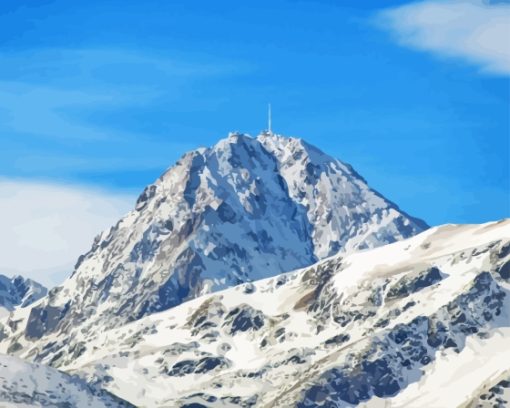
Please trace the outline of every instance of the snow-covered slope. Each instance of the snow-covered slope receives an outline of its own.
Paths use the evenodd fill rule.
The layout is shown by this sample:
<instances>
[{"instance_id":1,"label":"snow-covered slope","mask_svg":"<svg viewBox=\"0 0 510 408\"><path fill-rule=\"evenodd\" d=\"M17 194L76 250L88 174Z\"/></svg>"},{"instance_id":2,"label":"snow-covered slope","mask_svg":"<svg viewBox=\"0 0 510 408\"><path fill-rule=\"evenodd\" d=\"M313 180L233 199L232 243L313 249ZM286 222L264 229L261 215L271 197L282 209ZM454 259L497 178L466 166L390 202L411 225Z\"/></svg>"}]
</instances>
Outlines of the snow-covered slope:
<instances>
[{"instance_id":1,"label":"snow-covered slope","mask_svg":"<svg viewBox=\"0 0 510 408\"><path fill-rule=\"evenodd\" d=\"M48 296L32 308L29 314L20 311L12 320L20 321L26 338L36 340L53 333L60 333L62 339L82 335L83 331L115 327L155 312L167 309L205 293L264 278L311 264L334 253L378 246L409 237L427 228L423 222L408 216L368 187L364 180L347 165L330 157L299 139L263 134L256 138L236 133L209 148L201 148L185 155L153 184L147 187L137 201L136 208L111 228L98 236L89 252L80 258L72 275L63 285L51 290Z\"/></svg>"},{"instance_id":2,"label":"snow-covered slope","mask_svg":"<svg viewBox=\"0 0 510 408\"><path fill-rule=\"evenodd\" d=\"M12 279L0 274L0 317L6 316L11 311L18 307L25 307L33 303L43 297L47 294L47 289L40 284L30 279L26 279L20 276L14 276Z\"/></svg>"},{"instance_id":3,"label":"snow-covered slope","mask_svg":"<svg viewBox=\"0 0 510 408\"><path fill-rule=\"evenodd\" d=\"M334 256L304 269L202 296L171 309L110 330L98 330L65 343L56 333L34 342L20 335L0 343L1 351L11 348L22 357L59 365L65 371L78 374L139 407L345 407L349 406L435 408L474 406L483 401L507 398L510 352L510 220L479 225L447 225L430 229L410 239L379 248L352 254Z\"/></svg>"},{"instance_id":4,"label":"snow-covered slope","mask_svg":"<svg viewBox=\"0 0 510 408\"><path fill-rule=\"evenodd\" d=\"M492 378L481 386L479 389L479 393L467 404L465 404L465 408L505 408L510 406L510 368L505 374L501 375L496 379ZM478 367L473 367L475 373ZM507 347L508 342L505 346Z\"/></svg>"},{"instance_id":5,"label":"snow-covered slope","mask_svg":"<svg viewBox=\"0 0 510 408\"><path fill-rule=\"evenodd\" d=\"M0 407L5 408L53 407L70 408L108 408L131 407L131 405L108 393L90 386L76 376L71 376L40 364L31 364L12 356L0 355Z\"/></svg>"}]
</instances>

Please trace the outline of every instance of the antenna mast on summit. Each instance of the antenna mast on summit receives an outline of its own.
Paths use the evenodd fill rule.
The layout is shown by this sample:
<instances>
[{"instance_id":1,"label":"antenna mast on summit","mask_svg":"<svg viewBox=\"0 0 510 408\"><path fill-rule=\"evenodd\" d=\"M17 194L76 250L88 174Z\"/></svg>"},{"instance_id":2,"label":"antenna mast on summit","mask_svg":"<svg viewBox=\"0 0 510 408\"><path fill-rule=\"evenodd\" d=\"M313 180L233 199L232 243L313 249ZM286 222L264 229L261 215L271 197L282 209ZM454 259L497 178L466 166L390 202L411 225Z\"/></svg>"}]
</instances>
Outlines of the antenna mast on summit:
<instances>
[{"instance_id":1,"label":"antenna mast on summit","mask_svg":"<svg viewBox=\"0 0 510 408\"><path fill-rule=\"evenodd\" d=\"M268 107L268 133L271 134L272 134L272 131L271 127L272 123L271 110L271 105L269 102Z\"/></svg>"}]
</instances>

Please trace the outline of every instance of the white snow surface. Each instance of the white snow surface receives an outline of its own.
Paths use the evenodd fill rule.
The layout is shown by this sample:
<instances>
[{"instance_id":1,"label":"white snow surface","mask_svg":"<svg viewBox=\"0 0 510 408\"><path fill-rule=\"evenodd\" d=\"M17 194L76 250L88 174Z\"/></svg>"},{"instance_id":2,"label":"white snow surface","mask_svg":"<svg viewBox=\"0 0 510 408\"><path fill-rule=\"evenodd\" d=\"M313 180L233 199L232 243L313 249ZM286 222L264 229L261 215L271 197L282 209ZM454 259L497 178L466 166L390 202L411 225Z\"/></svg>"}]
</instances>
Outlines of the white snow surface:
<instances>
[{"instance_id":1,"label":"white snow surface","mask_svg":"<svg viewBox=\"0 0 510 408\"><path fill-rule=\"evenodd\" d=\"M38 364L32 364L12 356L0 355L0 407L5 408L23 408L47 406L51 407L74 408L89 408L126 407L130 406L117 398L106 393L94 390L78 377L62 373L50 367Z\"/></svg>"},{"instance_id":2,"label":"white snow surface","mask_svg":"<svg viewBox=\"0 0 510 408\"><path fill-rule=\"evenodd\" d=\"M139 407L201 407L352 407L419 407L442 408L475 406L492 389L500 388L495 398L505 399L504 380L510 376L508 346L510 339L510 219L481 225L448 225L432 228L412 238L382 247L346 255L340 254L299 270L205 295L120 327L78 333L69 328L71 334L64 342L58 333L51 333L39 339L27 339L22 328L12 331L0 344L0 352L10 352L24 358L54 365L67 372L79 375L90 383L99 384L113 394ZM7 322L2 330L9 332Z\"/></svg>"}]
</instances>

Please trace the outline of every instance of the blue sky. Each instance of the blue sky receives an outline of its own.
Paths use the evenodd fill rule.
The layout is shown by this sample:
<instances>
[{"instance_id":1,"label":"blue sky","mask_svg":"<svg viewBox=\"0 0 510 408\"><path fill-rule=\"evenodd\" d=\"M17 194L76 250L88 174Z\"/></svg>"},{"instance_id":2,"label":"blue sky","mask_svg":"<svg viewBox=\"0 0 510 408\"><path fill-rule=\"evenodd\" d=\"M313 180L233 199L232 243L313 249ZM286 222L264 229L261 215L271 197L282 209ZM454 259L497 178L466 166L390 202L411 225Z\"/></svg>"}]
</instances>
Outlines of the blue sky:
<instances>
[{"instance_id":1,"label":"blue sky","mask_svg":"<svg viewBox=\"0 0 510 408\"><path fill-rule=\"evenodd\" d=\"M110 203L124 197L127 204L118 208L123 212L132 204L133 197L188 149L211 145L234 129L255 135L265 127L267 102L272 101L274 131L302 138L355 167L372 186L409 213L425 220L430 224L484 222L509 216L510 53L509 2L429 1L414 3L399 1L208 1L6 1L0 2L0 177L7 187L19 182L24 189L37 184L87 193Z\"/></svg>"}]
</instances>

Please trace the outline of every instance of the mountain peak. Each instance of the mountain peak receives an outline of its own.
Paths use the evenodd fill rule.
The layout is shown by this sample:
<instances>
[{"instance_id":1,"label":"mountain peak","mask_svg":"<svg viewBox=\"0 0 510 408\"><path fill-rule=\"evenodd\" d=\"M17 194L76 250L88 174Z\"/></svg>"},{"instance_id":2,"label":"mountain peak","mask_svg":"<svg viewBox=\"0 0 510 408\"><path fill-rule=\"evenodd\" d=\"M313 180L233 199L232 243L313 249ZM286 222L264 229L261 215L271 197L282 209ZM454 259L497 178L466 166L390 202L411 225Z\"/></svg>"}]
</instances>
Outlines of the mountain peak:
<instances>
[{"instance_id":1,"label":"mountain peak","mask_svg":"<svg viewBox=\"0 0 510 408\"><path fill-rule=\"evenodd\" d=\"M19 307L25 307L30 305L46 295L48 290L42 285L30 279L25 278L20 275L16 275L10 278L4 275L0 275L0 314L5 314Z\"/></svg>"},{"instance_id":2,"label":"mountain peak","mask_svg":"<svg viewBox=\"0 0 510 408\"><path fill-rule=\"evenodd\" d=\"M331 255L379 246L412 236L426 228L425 224L403 213L392 203L371 189L352 168L300 139L273 134L261 134L254 138L244 133L233 132L212 147L198 149L184 155L153 184L147 186L138 199L135 208L115 225L97 237L89 252L81 256L71 277L31 311L26 327L28 338L39 338L51 333L61 333L73 320L77 333L86 326L101 324L105 327L113 327L158 311L167 309L206 293L268 277L306 266ZM43 315L60 316L50 324L39 321Z\"/></svg>"}]
</instances>

